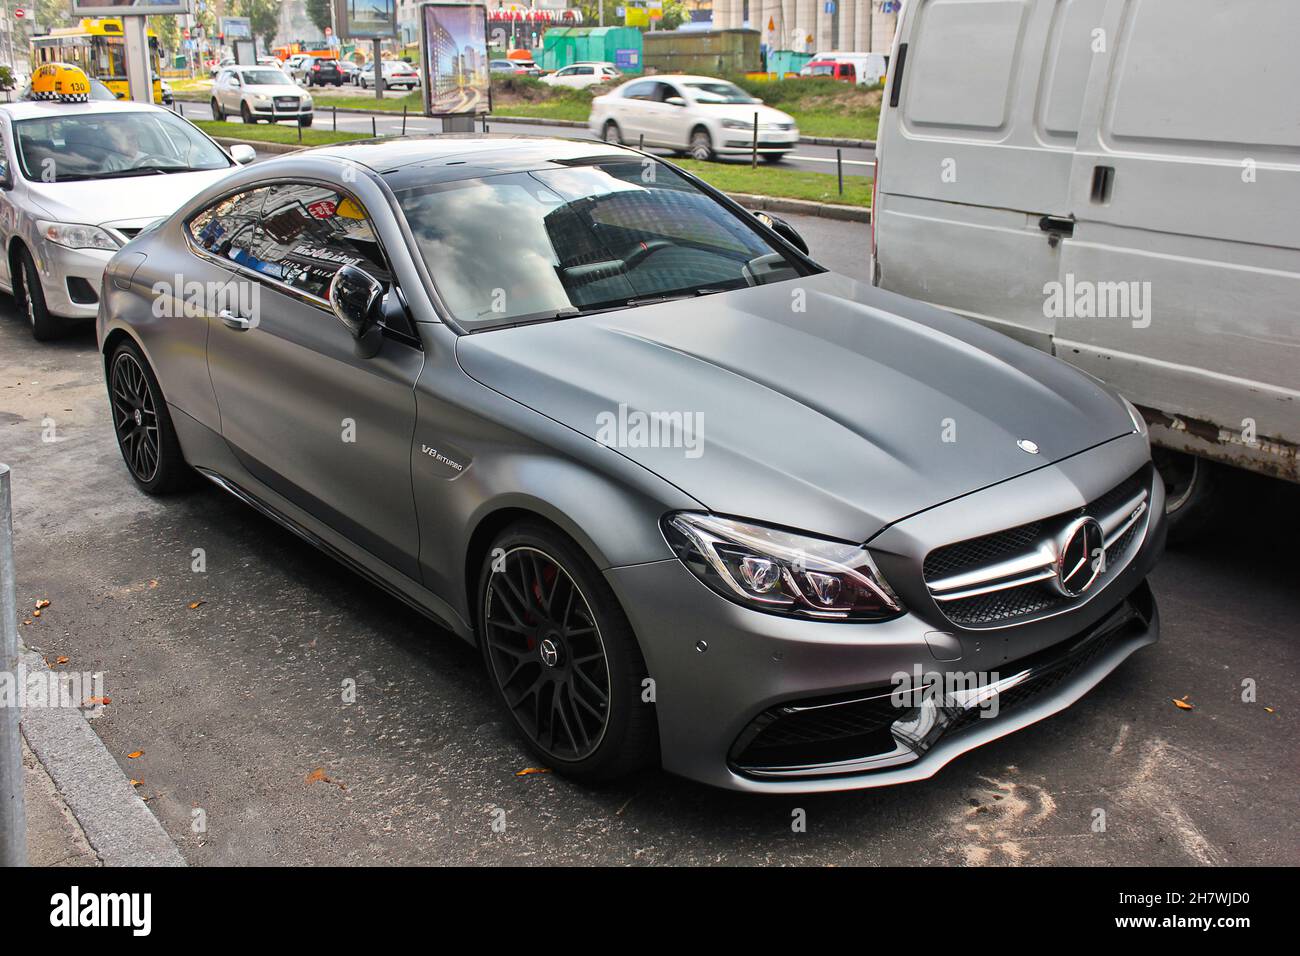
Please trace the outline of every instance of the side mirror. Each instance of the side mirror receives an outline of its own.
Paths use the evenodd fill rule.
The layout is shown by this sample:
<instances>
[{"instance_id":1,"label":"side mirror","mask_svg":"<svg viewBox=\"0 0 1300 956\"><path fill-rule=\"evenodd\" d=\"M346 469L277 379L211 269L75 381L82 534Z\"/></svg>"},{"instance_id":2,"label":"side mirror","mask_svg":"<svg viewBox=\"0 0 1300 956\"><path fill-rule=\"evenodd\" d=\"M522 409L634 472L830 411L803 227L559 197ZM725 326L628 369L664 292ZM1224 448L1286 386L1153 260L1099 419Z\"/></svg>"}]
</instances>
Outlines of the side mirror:
<instances>
[{"instance_id":1,"label":"side mirror","mask_svg":"<svg viewBox=\"0 0 1300 956\"><path fill-rule=\"evenodd\" d=\"M329 285L329 300L334 314L359 342L370 337L368 333L377 328L381 315L384 288L379 281L363 270L351 265L344 265L335 274Z\"/></svg>"},{"instance_id":2,"label":"side mirror","mask_svg":"<svg viewBox=\"0 0 1300 956\"><path fill-rule=\"evenodd\" d=\"M256 152L254 147L246 144L238 144L230 147L229 152L232 159L239 165L244 165L253 162L256 158Z\"/></svg>"},{"instance_id":3,"label":"side mirror","mask_svg":"<svg viewBox=\"0 0 1300 956\"><path fill-rule=\"evenodd\" d=\"M680 96L669 96L663 101L666 103L673 106L680 107L686 106L686 102L684 98Z\"/></svg>"},{"instance_id":4,"label":"side mirror","mask_svg":"<svg viewBox=\"0 0 1300 956\"><path fill-rule=\"evenodd\" d=\"M753 211L755 217L770 228L785 240L806 255L810 253L806 242L796 229L786 221L763 211Z\"/></svg>"}]
</instances>

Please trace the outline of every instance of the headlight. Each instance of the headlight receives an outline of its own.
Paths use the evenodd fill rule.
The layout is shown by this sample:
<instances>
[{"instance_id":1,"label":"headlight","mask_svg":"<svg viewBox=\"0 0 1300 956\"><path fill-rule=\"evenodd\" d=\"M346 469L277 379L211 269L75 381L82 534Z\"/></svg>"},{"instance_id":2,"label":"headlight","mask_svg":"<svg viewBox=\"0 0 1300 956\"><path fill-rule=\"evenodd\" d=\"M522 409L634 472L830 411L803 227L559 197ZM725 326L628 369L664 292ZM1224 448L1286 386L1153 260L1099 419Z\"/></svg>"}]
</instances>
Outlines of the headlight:
<instances>
[{"instance_id":1,"label":"headlight","mask_svg":"<svg viewBox=\"0 0 1300 956\"><path fill-rule=\"evenodd\" d=\"M1121 395L1120 397L1132 420L1136 430L1143 438L1147 443L1149 448L1150 441L1148 425L1138 409L1128 399Z\"/></svg>"},{"instance_id":2,"label":"headlight","mask_svg":"<svg viewBox=\"0 0 1300 956\"><path fill-rule=\"evenodd\" d=\"M311 96L302 96L300 104L301 108L305 109L310 108L314 105Z\"/></svg>"},{"instance_id":3,"label":"headlight","mask_svg":"<svg viewBox=\"0 0 1300 956\"><path fill-rule=\"evenodd\" d=\"M724 128L738 130L753 130L753 125L752 121L748 122L744 121L728 119L722 119L720 125Z\"/></svg>"},{"instance_id":4,"label":"headlight","mask_svg":"<svg viewBox=\"0 0 1300 956\"><path fill-rule=\"evenodd\" d=\"M75 249L93 249L116 250L120 245L110 234L97 226L65 223L37 220L37 227L41 236L47 240L65 247Z\"/></svg>"},{"instance_id":5,"label":"headlight","mask_svg":"<svg viewBox=\"0 0 1300 956\"><path fill-rule=\"evenodd\" d=\"M717 593L745 606L777 614L826 620L877 621L902 614L902 605L883 578L865 548L699 513L679 512L665 517L664 530L670 545L691 571Z\"/></svg>"}]
</instances>

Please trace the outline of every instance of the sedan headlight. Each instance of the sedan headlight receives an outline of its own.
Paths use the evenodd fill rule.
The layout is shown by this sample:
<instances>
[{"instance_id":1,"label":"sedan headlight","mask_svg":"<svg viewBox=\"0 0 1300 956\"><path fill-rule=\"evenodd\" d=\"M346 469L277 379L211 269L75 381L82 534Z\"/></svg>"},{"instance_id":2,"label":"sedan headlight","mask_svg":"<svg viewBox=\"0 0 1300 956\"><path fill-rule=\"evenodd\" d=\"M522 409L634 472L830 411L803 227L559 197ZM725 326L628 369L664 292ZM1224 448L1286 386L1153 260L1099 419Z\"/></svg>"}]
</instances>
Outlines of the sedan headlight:
<instances>
[{"instance_id":1,"label":"sedan headlight","mask_svg":"<svg viewBox=\"0 0 1300 956\"><path fill-rule=\"evenodd\" d=\"M107 232L99 227L90 225L56 222L37 220L37 227L41 236L49 241L71 249L100 249L114 251L119 247L119 242Z\"/></svg>"},{"instance_id":2,"label":"sedan headlight","mask_svg":"<svg viewBox=\"0 0 1300 956\"><path fill-rule=\"evenodd\" d=\"M753 125L752 121L745 121L729 119L723 119L720 124L724 129L743 130L753 130Z\"/></svg>"},{"instance_id":3,"label":"sedan headlight","mask_svg":"<svg viewBox=\"0 0 1300 956\"><path fill-rule=\"evenodd\" d=\"M751 608L784 615L827 620L876 621L901 615L902 604L886 583L865 548L700 513L678 512L665 517L664 530L668 541L683 562L702 582L723 596Z\"/></svg>"}]
</instances>

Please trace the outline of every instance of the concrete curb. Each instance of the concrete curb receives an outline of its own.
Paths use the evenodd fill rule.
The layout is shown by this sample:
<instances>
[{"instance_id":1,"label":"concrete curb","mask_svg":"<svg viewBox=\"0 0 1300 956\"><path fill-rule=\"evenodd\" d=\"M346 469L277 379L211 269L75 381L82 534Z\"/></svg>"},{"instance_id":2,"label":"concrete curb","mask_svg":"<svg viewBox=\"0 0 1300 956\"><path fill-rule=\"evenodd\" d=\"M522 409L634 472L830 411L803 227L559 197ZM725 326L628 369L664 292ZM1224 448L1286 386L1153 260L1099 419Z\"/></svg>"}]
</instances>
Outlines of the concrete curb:
<instances>
[{"instance_id":1,"label":"concrete curb","mask_svg":"<svg viewBox=\"0 0 1300 956\"><path fill-rule=\"evenodd\" d=\"M870 209L860 207L743 193L726 193L734 200L749 208L814 216L837 220L870 223ZM269 143L226 137L213 137L222 146L247 145L264 152L280 154L301 151L312 147Z\"/></svg>"},{"instance_id":2,"label":"concrete curb","mask_svg":"<svg viewBox=\"0 0 1300 956\"><path fill-rule=\"evenodd\" d=\"M104 866L186 866L176 846L133 787L79 708L38 707L25 709L20 720L23 737L52 780ZM21 646L20 659L30 673L48 671L48 666L39 654Z\"/></svg>"},{"instance_id":3,"label":"concrete curb","mask_svg":"<svg viewBox=\"0 0 1300 956\"><path fill-rule=\"evenodd\" d=\"M487 118L488 123L524 124L568 128L587 128L587 122L528 117L517 117L489 114ZM798 141L802 144L849 148L874 149L876 145L875 141L864 139L801 136ZM398 111L375 110L356 107L331 107L318 108L317 115L323 115L334 109L341 113L347 113L394 118L403 115ZM206 103L207 100L176 94L175 99L195 103ZM410 117L422 117L423 113L410 113Z\"/></svg>"}]
</instances>

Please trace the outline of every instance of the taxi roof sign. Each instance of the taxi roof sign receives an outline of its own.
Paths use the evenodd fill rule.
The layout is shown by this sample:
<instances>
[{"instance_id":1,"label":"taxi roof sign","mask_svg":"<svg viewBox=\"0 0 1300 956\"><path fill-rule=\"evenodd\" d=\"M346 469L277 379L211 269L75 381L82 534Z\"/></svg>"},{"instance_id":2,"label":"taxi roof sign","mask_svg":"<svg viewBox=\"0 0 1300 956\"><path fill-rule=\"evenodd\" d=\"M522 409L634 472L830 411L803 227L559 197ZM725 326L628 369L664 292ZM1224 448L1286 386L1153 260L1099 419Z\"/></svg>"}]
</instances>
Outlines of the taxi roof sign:
<instances>
[{"instance_id":1,"label":"taxi roof sign","mask_svg":"<svg viewBox=\"0 0 1300 956\"><path fill-rule=\"evenodd\" d=\"M90 95L90 81L84 72L78 67L72 64L57 62L40 65L33 73L31 80L31 97L37 100L67 102L88 102Z\"/></svg>"}]
</instances>

